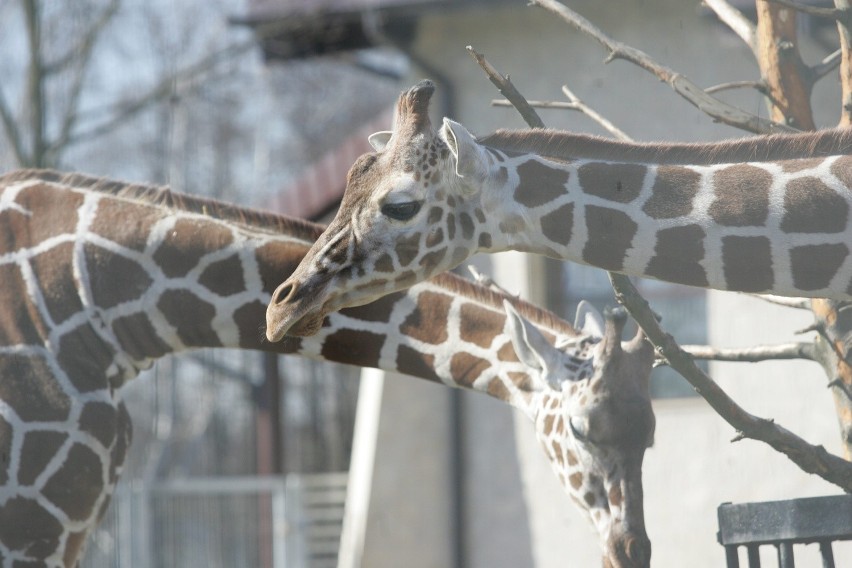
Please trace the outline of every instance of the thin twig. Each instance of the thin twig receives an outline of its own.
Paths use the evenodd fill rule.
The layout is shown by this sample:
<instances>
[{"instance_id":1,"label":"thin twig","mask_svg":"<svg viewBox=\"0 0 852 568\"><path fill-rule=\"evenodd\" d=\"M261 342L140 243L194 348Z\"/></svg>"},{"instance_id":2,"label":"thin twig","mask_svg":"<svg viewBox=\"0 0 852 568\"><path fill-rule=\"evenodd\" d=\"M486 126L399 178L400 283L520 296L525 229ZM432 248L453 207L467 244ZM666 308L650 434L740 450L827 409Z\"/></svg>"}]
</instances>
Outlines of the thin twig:
<instances>
[{"instance_id":1,"label":"thin twig","mask_svg":"<svg viewBox=\"0 0 852 568\"><path fill-rule=\"evenodd\" d=\"M579 111L581 111L617 138L624 141L632 141L631 137L617 127L610 121L589 106L572 92L567 86L563 85L562 91L572 104L576 105Z\"/></svg>"},{"instance_id":2,"label":"thin twig","mask_svg":"<svg viewBox=\"0 0 852 568\"><path fill-rule=\"evenodd\" d=\"M760 362L770 360L785 360L800 359L816 361L815 347L812 342L797 342L777 345L756 346L741 348L716 348L704 345L680 345L682 349L696 359L735 362Z\"/></svg>"},{"instance_id":3,"label":"thin twig","mask_svg":"<svg viewBox=\"0 0 852 568\"><path fill-rule=\"evenodd\" d=\"M703 89L710 94L727 90L746 88L752 88L765 95L767 94L766 84L762 81L745 80L741 81L734 81L722 83Z\"/></svg>"},{"instance_id":4,"label":"thin twig","mask_svg":"<svg viewBox=\"0 0 852 568\"><path fill-rule=\"evenodd\" d=\"M827 75L834 70L841 64L842 58L842 50L838 49L825 57L821 62L810 67L807 72L808 72L812 83Z\"/></svg>"},{"instance_id":5,"label":"thin twig","mask_svg":"<svg viewBox=\"0 0 852 568\"><path fill-rule=\"evenodd\" d=\"M493 84L497 87L501 94L513 104L526 122L533 128L544 128L544 123L535 111L511 82L510 77L501 75L486 59L485 56L479 53L471 46L467 46L466 48L470 55L485 72Z\"/></svg>"},{"instance_id":6,"label":"thin twig","mask_svg":"<svg viewBox=\"0 0 852 568\"><path fill-rule=\"evenodd\" d=\"M731 29L734 33L740 37L753 52L756 50L756 26L740 11L725 0L704 0L704 3L715 13L717 17Z\"/></svg>"},{"instance_id":7,"label":"thin twig","mask_svg":"<svg viewBox=\"0 0 852 568\"><path fill-rule=\"evenodd\" d=\"M527 100L528 104L535 109L544 109L567 110L582 111L576 104L566 101L554 101L532 100ZM491 99L490 104L495 107L506 107L515 109L514 105L508 99Z\"/></svg>"},{"instance_id":8,"label":"thin twig","mask_svg":"<svg viewBox=\"0 0 852 568\"><path fill-rule=\"evenodd\" d=\"M768 294L746 294L748 295L776 305L798 309L809 310L811 309L811 300L807 298L786 297Z\"/></svg>"},{"instance_id":9,"label":"thin twig","mask_svg":"<svg viewBox=\"0 0 852 568\"><path fill-rule=\"evenodd\" d=\"M606 62L621 58L648 71L670 86L678 94L694 106L718 121L739 128L756 133L796 132L797 130L787 125L766 119L747 112L722 101L708 94L685 76L656 62L647 54L637 49L612 39L583 17L555 0L531 0L532 4L542 7L559 16L576 29L588 35L600 43L609 53Z\"/></svg>"}]
</instances>

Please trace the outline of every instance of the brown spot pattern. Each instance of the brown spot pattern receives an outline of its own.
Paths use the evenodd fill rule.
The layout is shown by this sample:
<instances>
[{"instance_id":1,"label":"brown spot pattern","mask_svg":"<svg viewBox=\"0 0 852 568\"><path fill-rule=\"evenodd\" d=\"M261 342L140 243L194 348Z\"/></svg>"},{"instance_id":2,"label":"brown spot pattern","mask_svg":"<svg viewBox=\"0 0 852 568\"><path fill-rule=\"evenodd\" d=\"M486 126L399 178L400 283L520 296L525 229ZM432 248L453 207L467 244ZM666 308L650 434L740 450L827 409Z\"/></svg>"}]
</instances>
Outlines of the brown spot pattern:
<instances>
[{"instance_id":1,"label":"brown spot pattern","mask_svg":"<svg viewBox=\"0 0 852 568\"><path fill-rule=\"evenodd\" d=\"M701 178L700 174L687 168L676 166L661 165L657 167L656 177L652 189L652 196L644 203L643 212L653 219L665 219L681 217L689 214L693 208L693 201L699 189Z\"/></svg>"},{"instance_id":2,"label":"brown spot pattern","mask_svg":"<svg viewBox=\"0 0 852 568\"><path fill-rule=\"evenodd\" d=\"M33 344L42 344L42 331L46 336L46 327L39 316L37 309L29 300L22 274L18 266L10 264L0 265L0 305L4 306L4 317L0 318L0 345Z\"/></svg>"},{"instance_id":3,"label":"brown spot pattern","mask_svg":"<svg viewBox=\"0 0 852 568\"><path fill-rule=\"evenodd\" d=\"M211 291L221 296L225 297L242 292L246 290L246 285L243 276L243 269L242 264L238 255L235 254L224 259L212 263L203 270L199 278L199 283Z\"/></svg>"},{"instance_id":4,"label":"brown spot pattern","mask_svg":"<svg viewBox=\"0 0 852 568\"><path fill-rule=\"evenodd\" d=\"M394 266L392 257L388 253L383 253L376 262L374 266L374 270L380 272L390 273L394 271Z\"/></svg>"},{"instance_id":5,"label":"brown spot pattern","mask_svg":"<svg viewBox=\"0 0 852 568\"><path fill-rule=\"evenodd\" d=\"M608 208L588 205L586 209L586 221L588 232L588 238L582 253L583 260L591 265L608 270L618 271L622 269L625 256L639 227L626 213Z\"/></svg>"},{"instance_id":6,"label":"brown spot pattern","mask_svg":"<svg viewBox=\"0 0 852 568\"><path fill-rule=\"evenodd\" d=\"M68 418L71 404L69 397L64 393L54 379L52 370L41 358L10 354L0 359L0 391L0 399L10 406L23 421L62 421Z\"/></svg>"},{"instance_id":7,"label":"brown spot pattern","mask_svg":"<svg viewBox=\"0 0 852 568\"><path fill-rule=\"evenodd\" d=\"M540 223L543 235L552 242L565 246L570 242L572 236L574 203L568 203L541 217Z\"/></svg>"},{"instance_id":8,"label":"brown spot pattern","mask_svg":"<svg viewBox=\"0 0 852 568\"><path fill-rule=\"evenodd\" d=\"M61 337L59 344L58 363L68 374L70 380L80 392L89 392L105 388L109 385L105 383L106 370L113 362L114 353L110 347L104 343L90 325L83 324Z\"/></svg>"},{"instance_id":9,"label":"brown spot pattern","mask_svg":"<svg viewBox=\"0 0 852 568\"><path fill-rule=\"evenodd\" d=\"M841 156L833 162L830 168L831 173L835 176L848 188L852 191L852 156Z\"/></svg>"},{"instance_id":10,"label":"brown spot pattern","mask_svg":"<svg viewBox=\"0 0 852 568\"><path fill-rule=\"evenodd\" d=\"M404 236L399 238L395 247L396 255L401 267L408 266L418 254L420 248L419 244L420 236L419 232L408 236Z\"/></svg>"},{"instance_id":11,"label":"brown spot pattern","mask_svg":"<svg viewBox=\"0 0 852 568\"><path fill-rule=\"evenodd\" d=\"M620 203L628 203L636 199L641 191L647 167L643 165L597 162L590 162L578 167L578 177L581 188L585 193Z\"/></svg>"},{"instance_id":12,"label":"brown spot pattern","mask_svg":"<svg viewBox=\"0 0 852 568\"><path fill-rule=\"evenodd\" d=\"M83 203L83 194L52 187L45 184L38 184L27 188L18 193L15 201L27 210L37 212L38 222L27 222L27 231L18 234L26 235L30 243L40 243L52 237L64 234L76 232L78 220L77 210Z\"/></svg>"},{"instance_id":13,"label":"brown spot pattern","mask_svg":"<svg viewBox=\"0 0 852 568\"><path fill-rule=\"evenodd\" d=\"M81 431L88 433L100 442L105 448L109 448L115 440L117 425L117 414L115 408L110 404L103 402L90 402L86 404L81 413L78 424Z\"/></svg>"},{"instance_id":14,"label":"brown spot pattern","mask_svg":"<svg viewBox=\"0 0 852 568\"><path fill-rule=\"evenodd\" d=\"M385 341L385 336L369 332L343 328L330 334L325 340L321 353L323 357L334 361L345 362L358 366L367 367L378 367L381 349Z\"/></svg>"},{"instance_id":15,"label":"brown spot pattern","mask_svg":"<svg viewBox=\"0 0 852 568\"><path fill-rule=\"evenodd\" d=\"M430 229L425 240L425 246L428 248L432 248L442 243L444 239L444 233L442 228L439 227Z\"/></svg>"},{"instance_id":16,"label":"brown spot pattern","mask_svg":"<svg viewBox=\"0 0 852 568\"><path fill-rule=\"evenodd\" d=\"M406 345L401 345L398 349L396 363L398 371L405 374L430 380L440 382L440 379L434 370L434 356L428 354L424 354Z\"/></svg>"},{"instance_id":17,"label":"brown spot pattern","mask_svg":"<svg viewBox=\"0 0 852 568\"><path fill-rule=\"evenodd\" d=\"M848 218L849 208L847 203L840 195L816 178L807 177L791 180L785 188L784 203L785 212L780 227L782 231L790 233L837 233L845 230Z\"/></svg>"},{"instance_id":18,"label":"brown spot pattern","mask_svg":"<svg viewBox=\"0 0 852 568\"><path fill-rule=\"evenodd\" d=\"M32 485L61 447L68 438L68 433L53 431L32 431L26 434L20 456L20 462L18 476L18 483L25 485Z\"/></svg>"},{"instance_id":19,"label":"brown spot pattern","mask_svg":"<svg viewBox=\"0 0 852 568\"><path fill-rule=\"evenodd\" d=\"M216 310L214 306L196 296L187 290L173 289L162 293L157 305L169 323L173 326L184 345L188 347L216 347L222 345L212 325L212 321L216 314Z\"/></svg>"},{"instance_id":20,"label":"brown spot pattern","mask_svg":"<svg viewBox=\"0 0 852 568\"><path fill-rule=\"evenodd\" d=\"M391 293L375 301L365 305L341 309L341 313L361 321L379 322L386 323L389 321L393 307L400 299L402 293Z\"/></svg>"},{"instance_id":21,"label":"brown spot pattern","mask_svg":"<svg viewBox=\"0 0 852 568\"><path fill-rule=\"evenodd\" d=\"M506 316L502 314L485 309L474 304L464 303L460 309L460 337L463 341L475 344L485 348L490 348L493 340L493 330L504 330Z\"/></svg>"},{"instance_id":22,"label":"brown spot pattern","mask_svg":"<svg viewBox=\"0 0 852 568\"><path fill-rule=\"evenodd\" d=\"M806 158L802 159L797 159L783 160L779 162L784 172L793 173L801 171L805 169L813 168L818 166L824 162L824 158Z\"/></svg>"},{"instance_id":23,"label":"brown spot pattern","mask_svg":"<svg viewBox=\"0 0 852 568\"><path fill-rule=\"evenodd\" d=\"M82 521L88 519L92 513L97 500L103 491L104 484L102 463L96 453L87 446L77 443L72 446L64 463L45 484L43 488L43 493L48 500L61 509L73 520Z\"/></svg>"},{"instance_id":24,"label":"brown spot pattern","mask_svg":"<svg viewBox=\"0 0 852 568\"><path fill-rule=\"evenodd\" d=\"M769 191L772 181L772 176L766 171L757 167L746 164L737 164L715 172L713 179L715 199L708 210L709 214L718 224L726 226L761 226L765 224L768 215L769 197Z\"/></svg>"},{"instance_id":25,"label":"brown spot pattern","mask_svg":"<svg viewBox=\"0 0 852 568\"><path fill-rule=\"evenodd\" d=\"M517 172L519 176L519 182L514 193L514 197L517 202L526 207L535 207L546 204L566 192L565 186L569 178L569 172L562 170L550 165L546 165L536 160L530 160L517 167Z\"/></svg>"},{"instance_id":26,"label":"brown spot pattern","mask_svg":"<svg viewBox=\"0 0 852 568\"><path fill-rule=\"evenodd\" d=\"M63 528L59 521L49 512L40 505L36 501L16 496L0 506L0 527L5 527L0 533L0 541L8 548L14 550L26 550L29 555L45 558L53 552L58 547Z\"/></svg>"},{"instance_id":27,"label":"brown spot pattern","mask_svg":"<svg viewBox=\"0 0 852 568\"><path fill-rule=\"evenodd\" d=\"M473 236L475 227L472 219L469 214L465 212L461 212L459 215L459 223L461 228L462 236L463 240L470 240Z\"/></svg>"},{"instance_id":28,"label":"brown spot pattern","mask_svg":"<svg viewBox=\"0 0 852 568\"><path fill-rule=\"evenodd\" d=\"M11 425L0 415L0 486L5 485L9 481L8 469L11 459L11 455L12 437L13 433Z\"/></svg>"},{"instance_id":29,"label":"brown spot pattern","mask_svg":"<svg viewBox=\"0 0 852 568\"><path fill-rule=\"evenodd\" d=\"M722 251L724 270L724 276L729 290L749 292L761 292L771 289L774 279L771 256L771 247L768 237L751 237L727 236L722 239Z\"/></svg>"},{"instance_id":30,"label":"brown spot pattern","mask_svg":"<svg viewBox=\"0 0 852 568\"><path fill-rule=\"evenodd\" d=\"M569 482L572 488L578 490L582 486L583 482L583 477L582 473L578 472L573 472L569 477Z\"/></svg>"},{"instance_id":31,"label":"brown spot pattern","mask_svg":"<svg viewBox=\"0 0 852 568\"><path fill-rule=\"evenodd\" d=\"M501 381L495 377L488 383L487 392L490 396L506 402L510 399L511 393Z\"/></svg>"},{"instance_id":32,"label":"brown spot pattern","mask_svg":"<svg viewBox=\"0 0 852 568\"><path fill-rule=\"evenodd\" d=\"M613 484L609 490L608 499L611 506L615 508L621 507L623 500L623 495L619 484Z\"/></svg>"},{"instance_id":33,"label":"brown spot pattern","mask_svg":"<svg viewBox=\"0 0 852 568\"><path fill-rule=\"evenodd\" d=\"M123 349L135 360L142 360L148 358L159 358L173 349L161 339L145 313L136 313L117 318L112 325L112 329Z\"/></svg>"},{"instance_id":34,"label":"brown spot pattern","mask_svg":"<svg viewBox=\"0 0 852 568\"><path fill-rule=\"evenodd\" d=\"M708 283L705 270L699 263L704 257L705 253L703 240L705 236L704 230L698 224L659 230L657 234L657 241L654 251L655 255L650 261L646 269L648 275L665 281L669 281L696 286L706 287Z\"/></svg>"},{"instance_id":35,"label":"brown spot pattern","mask_svg":"<svg viewBox=\"0 0 852 568\"><path fill-rule=\"evenodd\" d=\"M162 242L152 256L154 260L168 277L177 277L186 275L197 263L199 258L212 251L219 250L231 244L233 239L231 232L223 226L217 223L207 223L202 226L197 220L187 219L179 219L167 233Z\"/></svg>"},{"instance_id":36,"label":"brown spot pattern","mask_svg":"<svg viewBox=\"0 0 852 568\"><path fill-rule=\"evenodd\" d=\"M519 360L516 354L513 346L511 342L506 342L498 351L497 355L499 361L514 362L518 362Z\"/></svg>"},{"instance_id":37,"label":"brown spot pattern","mask_svg":"<svg viewBox=\"0 0 852 568\"><path fill-rule=\"evenodd\" d=\"M486 360L464 352L458 352L453 355L450 362L450 368L451 374L459 385L470 387L477 378L492 365Z\"/></svg>"},{"instance_id":38,"label":"brown spot pattern","mask_svg":"<svg viewBox=\"0 0 852 568\"><path fill-rule=\"evenodd\" d=\"M123 236L119 239L123 245L138 251L143 251L147 245L147 237L156 223L163 218L164 213L155 207L140 204L134 208L134 215L127 215L127 206L119 200L103 199L99 201L94 219L91 225L91 230L95 233L114 240L119 240L114 237L117 230L122 232ZM128 239L125 235L136 235L136 239Z\"/></svg>"},{"instance_id":39,"label":"brown spot pattern","mask_svg":"<svg viewBox=\"0 0 852 568\"><path fill-rule=\"evenodd\" d=\"M31 263L40 285L49 315L54 323L60 323L82 310L82 305L73 274L72 264L69 260L73 257L74 243L62 243L32 258Z\"/></svg>"},{"instance_id":40,"label":"brown spot pattern","mask_svg":"<svg viewBox=\"0 0 852 568\"><path fill-rule=\"evenodd\" d=\"M448 338L447 321L452 298L446 295L425 291L418 296L416 309L411 312L400 327L400 332L404 335L423 342L435 345L445 342Z\"/></svg>"},{"instance_id":41,"label":"brown spot pattern","mask_svg":"<svg viewBox=\"0 0 852 568\"><path fill-rule=\"evenodd\" d=\"M107 250L87 243L85 247L85 256L94 302L99 306L106 309L114 307L124 302L134 300L142 296L150 287L152 280L147 271L133 261Z\"/></svg>"},{"instance_id":42,"label":"brown spot pattern","mask_svg":"<svg viewBox=\"0 0 852 568\"><path fill-rule=\"evenodd\" d=\"M836 244L809 245L791 248L790 259L794 286L800 290L809 291L827 288L843 262L849 254L849 250L845 244L840 243Z\"/></svg>"},{"instance_id":43,"label":"brown spot pattern","mask_svg":"<svg viewBox=\"0 0 852 568\"><path fill-rule=\"evenodd\" d=\"M499 227L500 231L507 234L513 234L517 233L525 228L526 224L524 220L520 215L512 214L500 222Z\"/></svg>"}]
</instances>

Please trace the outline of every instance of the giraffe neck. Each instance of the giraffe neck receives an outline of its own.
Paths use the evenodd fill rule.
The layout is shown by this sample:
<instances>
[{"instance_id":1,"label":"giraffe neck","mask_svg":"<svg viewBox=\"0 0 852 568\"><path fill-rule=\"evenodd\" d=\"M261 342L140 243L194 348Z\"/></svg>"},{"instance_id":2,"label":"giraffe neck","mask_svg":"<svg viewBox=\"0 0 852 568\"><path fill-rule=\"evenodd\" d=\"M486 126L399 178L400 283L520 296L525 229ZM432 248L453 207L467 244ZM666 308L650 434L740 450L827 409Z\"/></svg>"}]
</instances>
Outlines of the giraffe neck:
<instances>
[{"instance_id":1,"label":"giraffe neck","mask_svg":"<svg viewBox=\"0 0 852 568\"><path fill-rule=\"evenodd\" d=\"M29 297L40 316L34 324L49 346L79 346L79 360L95 361L112 386L117 386L165 354L201 347L232 347L291 353L402 373L466 389L478 390L525 409L533 386L527 368L516 359L507 334L501 296L451 276L443 276L369 305L331 314L318 336L289 339L275 344L265 341L260 323L276 279L292 271L304 255L321 228L270 217L260 229L243 221L252 213L151 188L124 186L117 190L96 179L77 176L62 179L44 171L5 182L3 197L9 215L19 215L34 225L47 226L45 219L65 219L48 234L36 235L42 241L29 244L29 251L45 250L17 263L31 278L24 276L20 293ZM554 316L525 304L523 314L555 336L572 337L578 332Z\"/></svg>"},{"instance_id":2,"label":"giraffe neck","mask_svg":"<svg viewBox=\"0 0 852 568\"><path fill-rule=\"evenodd\" d=\"M852 202L852 133L834 130L810 135L779 136L716 144L631 144L550 132L499 132L481 141L489 151L491 185L483 190L482 205L494 241L489 250L518 249L597 266L612 271L708 288L799 296L852 298L852 256L847 245L852 235L849 213Z\"/></svg>"}]
</instances>

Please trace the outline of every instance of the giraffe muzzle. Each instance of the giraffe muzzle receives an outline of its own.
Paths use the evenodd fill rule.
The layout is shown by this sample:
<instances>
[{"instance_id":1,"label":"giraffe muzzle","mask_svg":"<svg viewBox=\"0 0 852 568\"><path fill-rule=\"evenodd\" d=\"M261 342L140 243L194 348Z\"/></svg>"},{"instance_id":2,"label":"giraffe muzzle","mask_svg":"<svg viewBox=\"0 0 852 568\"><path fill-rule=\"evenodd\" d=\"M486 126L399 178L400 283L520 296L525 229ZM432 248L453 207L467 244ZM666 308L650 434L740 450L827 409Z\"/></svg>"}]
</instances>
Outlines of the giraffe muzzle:
<instances>
[{"instance_id":1,"label":"giraffe muzzle","mask_svg":"<svg viewBox=\"0 0 852 568\"><path fill-rule=\"evenodd\" d=\"M271 342L277 342L283 339L285 335L298 336L308 336L315 335L321 328L324 317L328 313L325 282L314 286L305 285L291 278L280 285L273 294L266 312L266 339Z\"/></svg>"}]
</instances>

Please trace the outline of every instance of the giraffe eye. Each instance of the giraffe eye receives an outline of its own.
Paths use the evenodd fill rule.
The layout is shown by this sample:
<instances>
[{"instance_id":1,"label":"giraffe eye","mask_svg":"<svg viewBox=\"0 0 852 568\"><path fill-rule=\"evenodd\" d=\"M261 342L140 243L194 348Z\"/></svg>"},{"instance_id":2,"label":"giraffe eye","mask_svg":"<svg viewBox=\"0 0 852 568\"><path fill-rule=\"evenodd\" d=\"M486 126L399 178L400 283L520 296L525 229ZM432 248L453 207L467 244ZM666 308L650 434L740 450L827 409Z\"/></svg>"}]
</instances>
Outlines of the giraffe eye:
<instances>
[{"instance_id":1,"label":"giraffe eye","mask_svg":"<svg viewBox=\"0 0 852 568\"><path fill-rule=\"evenodd\" d=\"M381 206L381 213L389 218L400 221L406 221L411 219L418 213L422 206L422 202L416 201L411 202L393 203L386 203Z\"/></svg>"}]
</instances>

